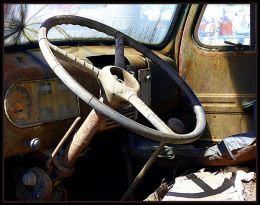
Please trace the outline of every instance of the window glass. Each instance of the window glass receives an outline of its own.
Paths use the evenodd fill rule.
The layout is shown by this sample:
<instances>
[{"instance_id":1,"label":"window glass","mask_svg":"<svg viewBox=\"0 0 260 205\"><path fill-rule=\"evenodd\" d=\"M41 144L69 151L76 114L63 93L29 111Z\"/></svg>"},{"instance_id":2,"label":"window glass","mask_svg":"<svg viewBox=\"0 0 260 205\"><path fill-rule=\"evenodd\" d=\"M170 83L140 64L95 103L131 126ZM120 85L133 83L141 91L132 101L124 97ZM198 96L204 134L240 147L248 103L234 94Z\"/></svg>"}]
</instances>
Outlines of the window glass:
<instances>
[{"instance_id":1,"label":"window glass","mask_svg":"<svg viewBox=\"0 0 260 205\"><path fill-rule=\"evenodd\" d=\"M198 28L198 37L199 41L206 45L215 46L226 46L234 44L250 45L250 4L209 4L206 8L201 20L200 24Z\"/></svg>"},{"instance_id":2,"label":"window glass","mask_svg":"<svg viewBox=\"0 0 260 205\"><path fill-rule=\"evenodd\" d=\"M158 44L163 41L168 31L174 16L176 12L177 4L44 4L4 4L4 45L30 43L28 42L37 41L38 32L41 25L48 18L58 15L75 15L84 17L95 20L110 26L130 36L138 41L151 44ZM58 25L50 30L48 37L51 40L68 41L66 40L103 39L112 39L112 37L98 31L84 27L72 25Z\"/></svg>"}]
</instances>

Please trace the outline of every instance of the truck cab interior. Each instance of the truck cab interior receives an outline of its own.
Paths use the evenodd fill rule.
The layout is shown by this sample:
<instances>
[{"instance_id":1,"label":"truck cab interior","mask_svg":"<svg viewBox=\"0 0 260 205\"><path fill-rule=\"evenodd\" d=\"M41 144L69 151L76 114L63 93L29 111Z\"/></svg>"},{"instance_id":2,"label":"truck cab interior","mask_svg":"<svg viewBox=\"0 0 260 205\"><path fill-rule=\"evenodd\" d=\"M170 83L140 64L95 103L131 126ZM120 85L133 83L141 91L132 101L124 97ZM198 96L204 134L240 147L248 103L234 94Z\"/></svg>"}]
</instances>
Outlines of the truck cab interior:
<instances>
[{"instance_id":1,"label":"truck cab interior","mask_svg":"<svg viewBox=\"0 0 260 205\"><path fill-rule=\"evenodd\" d=\"M219 167L249 163L256 165L256 111L257 107L256 94L256 17L256 4L15 4L3 3L4 22L3 29L4 33L2 81L3 105L2 143L3 147L3 187L4 201L142 201L164 181L170 186L176 177L188 170L194 170L204 167Z\"/></svg>"}]
</instances>

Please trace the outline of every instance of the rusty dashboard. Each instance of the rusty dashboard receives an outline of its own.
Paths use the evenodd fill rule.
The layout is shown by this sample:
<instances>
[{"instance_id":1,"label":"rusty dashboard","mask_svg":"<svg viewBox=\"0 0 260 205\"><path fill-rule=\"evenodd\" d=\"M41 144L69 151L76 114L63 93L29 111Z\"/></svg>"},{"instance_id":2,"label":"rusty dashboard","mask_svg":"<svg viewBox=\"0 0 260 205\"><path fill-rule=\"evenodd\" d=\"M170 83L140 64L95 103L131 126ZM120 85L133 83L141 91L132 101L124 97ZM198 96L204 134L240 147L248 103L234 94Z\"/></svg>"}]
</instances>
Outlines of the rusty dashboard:
<instances>
[{"instance_id":1,"label":"rusty dashboard","mask_svg":"<svg viewBox=\"0 0 260 205\"><path fill-rule=\"evenodd\" d=\"M40 149L48 148L56 145L64 135L77 116L81 117L80 125L87 116L91 108L87 105L66 87L57 77L47 64L38 48L24 51L5 51L4 55L3 78L4 113L3 124L3 128L4 158L34 151L34 148L29 144L35 139L39 140L40 144ZM125 55L126 69L137 78L141 87L140 96L146 104L155 108L166 103L169 107L174 106L174 100L177 94L177 86L172 83L162 71L155 65L138 52L131 48L125 47ZM86 46L70 47L62 47L68 52L102 69L105 65L114 65L114 46ZM100 94L100 86L96 80L78 68L77 65L59 59L64 68L88 91L98 98ZM126 104L121 107L114 108L120 112L120 113L136 121L138 117L138 111L130 104ZM115 128L120 127L113 121L107 118L99 129L99 132L105 132ZM164 86L166 89L169 85L176 88L168 92L165 89L159 94L156 88ZM161 58L167 61L174 66L174 62L169 58L158 53ZM160 106L164 108L168 106Z\"/></svg>"}]
</instances>

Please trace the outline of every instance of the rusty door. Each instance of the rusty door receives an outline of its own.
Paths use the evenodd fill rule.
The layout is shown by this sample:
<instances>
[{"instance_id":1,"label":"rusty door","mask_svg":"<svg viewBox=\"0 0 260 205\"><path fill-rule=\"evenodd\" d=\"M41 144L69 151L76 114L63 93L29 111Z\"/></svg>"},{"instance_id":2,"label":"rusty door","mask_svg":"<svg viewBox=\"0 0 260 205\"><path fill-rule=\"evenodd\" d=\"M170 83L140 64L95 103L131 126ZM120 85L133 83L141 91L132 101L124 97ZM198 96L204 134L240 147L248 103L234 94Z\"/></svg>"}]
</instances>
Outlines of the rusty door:
<instances>
[{"instance_id":1,"label":"rusty door","mask_svg":"<svg viewBox=\"0 0 260 205\"><path fill-rule=\"evenodd\" d=\"M178 63L180 75L185 79L198 96L205 110L207 118L207 131L201 140L215 142L219 141L225 137L242 132L252 131L254 124L252 114L247 113L242 107L242 102L256 99L256 53L253 39L254 35L253 30L254 11L250 5L251 19L250 17L251 25L251 43L249 47L238 47L233 45L217 46L206 46L200 43L196 35L198 31L198 25L200 24L206 5L193 5L190 9L184 28L180 46Z\"/></svg>"}]
</instances>

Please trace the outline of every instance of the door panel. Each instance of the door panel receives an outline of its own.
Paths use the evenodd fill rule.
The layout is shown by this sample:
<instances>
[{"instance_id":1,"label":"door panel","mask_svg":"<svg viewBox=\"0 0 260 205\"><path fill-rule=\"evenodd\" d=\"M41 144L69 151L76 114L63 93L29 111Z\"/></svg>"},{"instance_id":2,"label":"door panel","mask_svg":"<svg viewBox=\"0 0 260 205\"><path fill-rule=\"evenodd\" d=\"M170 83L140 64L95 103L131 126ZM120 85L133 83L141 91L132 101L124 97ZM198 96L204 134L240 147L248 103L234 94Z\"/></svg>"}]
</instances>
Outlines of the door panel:
<instances>
[{"instance_id":1,"label":"door panel","mask_svg":"<svg viewBox=\"0 0 260 205\"><path fill-rule=\"evenodd\" d=\"M256 53L254 50L240 51L223 51L212 48L204 48L197 44L193 37L194 29L200 13L202 9L200 5L195 5L191 7L185 26L180 46L179 65L179 70L180 74L188 83L198 96L205 110L207 118L207 128L208 130L202 138L202 140L218 142L225 137L238 133L250 131L253 129L253 118L247 113L243 109L241 105L242 101L247 100L252 100L256 98Z\"/></svg>"}]
</instances>

